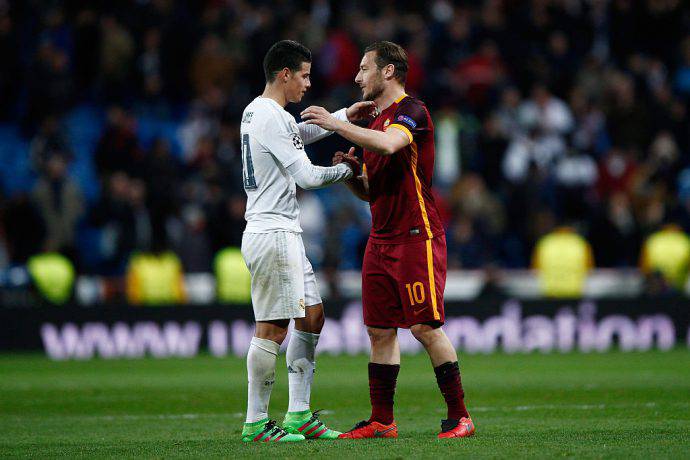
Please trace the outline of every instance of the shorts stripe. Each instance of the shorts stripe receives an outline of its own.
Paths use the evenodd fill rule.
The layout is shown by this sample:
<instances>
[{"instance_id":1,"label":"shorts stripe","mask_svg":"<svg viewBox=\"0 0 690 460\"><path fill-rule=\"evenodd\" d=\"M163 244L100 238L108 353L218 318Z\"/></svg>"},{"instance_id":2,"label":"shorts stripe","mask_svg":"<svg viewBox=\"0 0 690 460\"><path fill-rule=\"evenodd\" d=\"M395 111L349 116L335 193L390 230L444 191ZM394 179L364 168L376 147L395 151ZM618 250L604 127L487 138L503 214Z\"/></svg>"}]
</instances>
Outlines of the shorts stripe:
<instances>
[{"instance_id":1,"label":"shorts stripe","mask_svg":"<svg viewBox=\"0 0 690 460\"><path fill-rule=\"evenodd\" d=\"M434 270L433 262L432 239L426 240L427 257L427 261L429 281L429 285L431 293L432 309L433 309L434 319L440 320L440 316L438 312L437 303L435 283Z\"/></svg>"}]
</instances>

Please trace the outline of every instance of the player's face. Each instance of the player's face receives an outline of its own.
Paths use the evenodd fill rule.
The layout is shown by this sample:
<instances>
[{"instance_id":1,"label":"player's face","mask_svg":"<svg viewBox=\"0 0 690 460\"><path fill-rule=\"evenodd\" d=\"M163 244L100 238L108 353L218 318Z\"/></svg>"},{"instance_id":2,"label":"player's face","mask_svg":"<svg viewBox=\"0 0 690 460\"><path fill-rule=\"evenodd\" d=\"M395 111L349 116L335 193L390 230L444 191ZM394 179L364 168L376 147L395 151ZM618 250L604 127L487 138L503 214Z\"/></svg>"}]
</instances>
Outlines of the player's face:
<instances>
[{"instance_id":1,"label":"player's face","mask_svg":"<svg viewBox=\"0 0 690 460\"><path fill-rule=\"evenodd\" d=\"M311 85L310 80L310 75L311 63L303 62L299 71L290 72L286 87L286 93L288 101L292 103L296 103L301 101L304 95Z\"/></svg>"},{"instance_id":2,"label":"player's face","mask_svg":"<svg viewBox=\"0 0 690 460\"><path fill-rule=\"evenodd\" d=\"M375 51L370 51L365 54L361 61L359 71L354 81L359 85L362 90L363 96L363 100L368 101L373 101L383 93L384 89L384 84L383 71L377 67L375 60Z\"/></svg>"}]
</instances>

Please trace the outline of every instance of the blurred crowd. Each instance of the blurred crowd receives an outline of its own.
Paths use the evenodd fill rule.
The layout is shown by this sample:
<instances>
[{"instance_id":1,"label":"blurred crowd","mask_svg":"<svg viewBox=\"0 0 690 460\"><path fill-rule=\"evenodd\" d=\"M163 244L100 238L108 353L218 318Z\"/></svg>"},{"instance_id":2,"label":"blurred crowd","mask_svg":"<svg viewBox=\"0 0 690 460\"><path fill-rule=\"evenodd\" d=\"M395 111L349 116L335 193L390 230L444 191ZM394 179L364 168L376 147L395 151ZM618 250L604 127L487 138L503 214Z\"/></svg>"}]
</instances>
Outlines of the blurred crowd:
<instances>
[{"instance_id":1,"label":"blurred crowd","mask_svg":"<svg viewBox=\"0 0 690 460\"><path fill-rule=\"evenodd\" d=\"M407 91L427 102L436 126L436 196L447 226L450 268L527 268L537 239L561 225L573 227L590 242L596 267L637 266L644 237L670 222L690 231L690 6L679 0L484 0L411 2L377 1L197 1L147 0L114 2L0 1L0 144L11 131L18 133L27 148L11 154L27 159L28 179L18 187L3 186L0 265L23 264L32 253L57 250L70 257L80 273L121 275L132 252L173 250L187 272L211 271L213 255L226 246L239 246L244 225L238 117L246 104L263 90L262 56L273 42L287 37L301 41L314 52L312 89L293 113L314 102L335 110L362 97L353 82L363 47L377 40L394 40L409 52ZM325 270L358 269L369 226L368 208L340 186L300 194L305 243L314 265ZM348 145L333 137L307 148L314 162L327 165L334 151ZM142 130L154 120L172 127L143 137ZM92 144L81 142L85 125L96 126ZM75 124L73 114L86 108L92 116Z\"/></svg>"}]
</instances>

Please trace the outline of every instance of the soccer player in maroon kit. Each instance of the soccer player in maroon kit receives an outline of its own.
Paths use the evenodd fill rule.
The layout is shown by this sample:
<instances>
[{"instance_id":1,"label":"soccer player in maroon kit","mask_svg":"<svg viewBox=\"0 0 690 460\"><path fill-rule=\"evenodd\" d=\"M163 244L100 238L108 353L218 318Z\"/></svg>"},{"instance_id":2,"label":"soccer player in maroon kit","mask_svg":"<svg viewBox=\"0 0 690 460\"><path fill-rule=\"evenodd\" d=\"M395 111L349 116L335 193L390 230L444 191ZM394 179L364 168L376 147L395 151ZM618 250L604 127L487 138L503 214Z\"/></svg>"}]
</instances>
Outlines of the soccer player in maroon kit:
<instances>
[{"instance_id":1,"label":"soccer player in maroon kit","mask_svg":"<svg viewBox=\"0 0 690 460\"><path fill-rule=\"evenodd\" d=\"M342 438L398 437L393 414L394 393L400 366L400 352L396 328L408 328L429 354L436 375L437 383L448 407L447 420L442 420L440 438L468 437L474 434L475 428L465 406L457 354L441 327L444 322L443 296L446 277L446 244L444 230L431 191L434 162L434 127L427 108L421 101L406 94L404 87L408 67L406 52L397 44L385 41L375 43L366 49L355 82L362 88L364 100L374 101L379 111L367 129L337 120L325 109L313 105L301 112L304 120L335 132L364 149L364 165L362 175L347 184L354 193L371 204L372 227L363 262L362 279L364 321L371 341L369 381L372 412L369 420L358 423L351 431L341 434ZM337 155L333 162L352 161L354 148L346 155Z\"/></svg>"}]
</instances>

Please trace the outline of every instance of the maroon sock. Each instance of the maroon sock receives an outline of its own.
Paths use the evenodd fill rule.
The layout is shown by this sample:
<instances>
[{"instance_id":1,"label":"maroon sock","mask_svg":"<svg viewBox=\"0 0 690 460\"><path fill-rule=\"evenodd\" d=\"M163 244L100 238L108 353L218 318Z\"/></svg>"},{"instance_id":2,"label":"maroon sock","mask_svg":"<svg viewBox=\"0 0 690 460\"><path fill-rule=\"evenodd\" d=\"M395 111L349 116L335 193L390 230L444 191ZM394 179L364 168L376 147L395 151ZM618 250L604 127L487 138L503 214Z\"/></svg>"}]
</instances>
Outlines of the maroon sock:
<instances>
[{"instance_id":1,"label":"maroon sock","mask_svg":"<svg viewBox=\"0 0 690 460\"><path fill-rule=\"evenodd\" d=\"M470 417L464 403L464 392L462 386L458 361L454 362L447 362L435 368L434 368L439 388L447 404L447 419L459 420L463 417Z\"/></svg>"},{"instance_id":2,"label":"maroon sock","mask_svg":"<svg viewBox=\"0 0 690 460\"><path fill-rule=\"evenodd\" d=\"M394 365L373 363L369 363L368 367L369 377L370 397L372 408L372 412L369 421L375 421L387 425L391 424L394 420L393 411L395 388L400 365Z\"/></svg>"}]
</instances>

